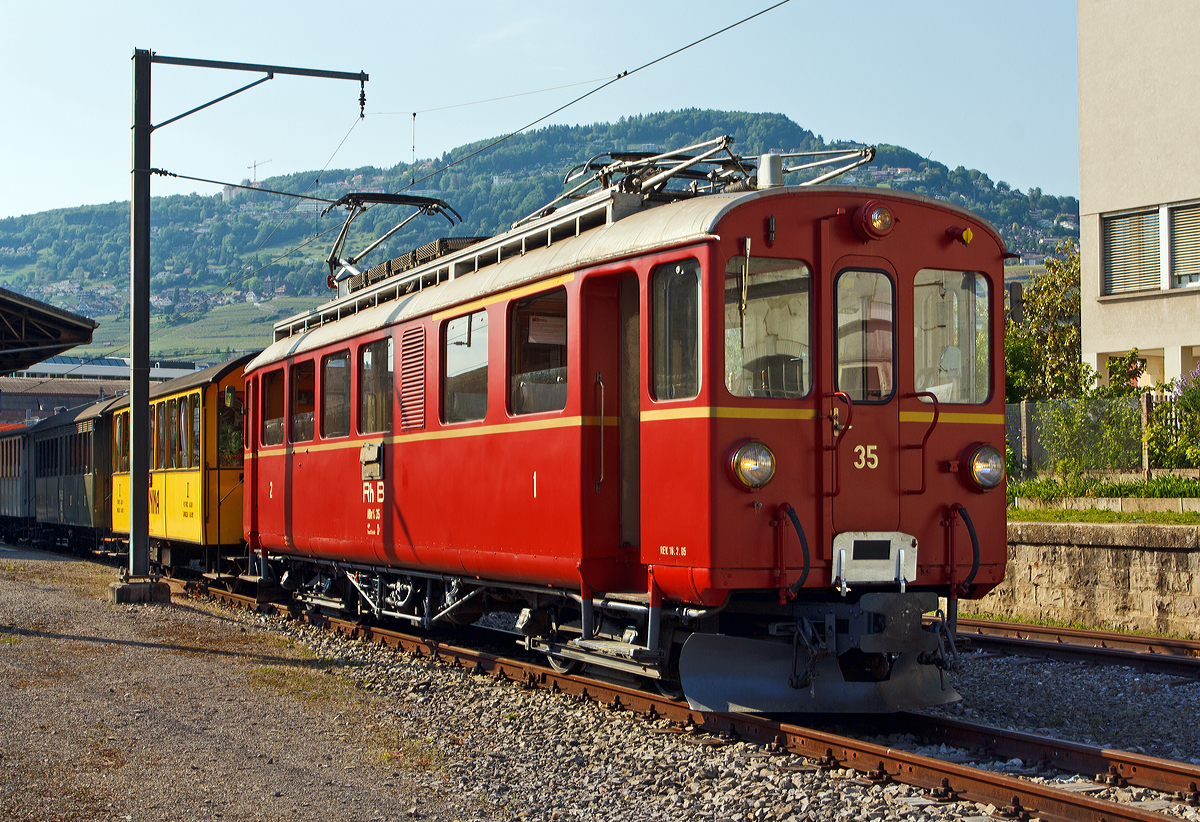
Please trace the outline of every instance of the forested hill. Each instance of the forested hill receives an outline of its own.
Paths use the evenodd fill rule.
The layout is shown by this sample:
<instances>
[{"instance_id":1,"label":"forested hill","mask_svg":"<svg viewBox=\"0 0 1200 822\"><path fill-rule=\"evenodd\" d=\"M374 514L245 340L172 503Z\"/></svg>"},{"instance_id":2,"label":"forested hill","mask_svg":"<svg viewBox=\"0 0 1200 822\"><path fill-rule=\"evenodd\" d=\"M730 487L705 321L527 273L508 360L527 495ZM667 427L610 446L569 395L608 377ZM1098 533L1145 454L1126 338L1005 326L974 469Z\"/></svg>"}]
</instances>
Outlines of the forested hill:
<instances>
[{"instance_id":1,"label":"forested hill","mask_svg":"<svg viewBox=\"0 0 1200 822\"><path fill-rule=\"evenodd\" d=\"M779 114L686 110L624 118L616 122L579 126L552 126L520 135L423 182L419 178L486 145L490 140L462 146L441 156L383 168L368 167L293 174L262 179L261 187L334 199L351 190L395 191L418 180L407 192L443 198L464 217L452 230L441 217L419 218L390 240L382 254L397 255L438 236L479 236L495 234L563 192L563 174L572 167L608 150L668 150L727 134L734 136L734 152L752 157L770 151L801 151L848 145L828 142ZM211 308L232 300L255 301L278 294L327 296L325 258L344 212L321 215L322 204L256 191L230 189L211 195L156 197L152 207L152 291L157 312L189 321ZM0 285L92 317L119 315L126 308L129 265L129 205L121 202L50 211L0 220ZM977 212L1000 229L1010 249L1029 255L1050 251L1056 241L1078 235L1078 204L1075 198L1044 195L1038 188L1021 193L975 169L951 168L897 146L881 145L872 165L836 181L908 190L943 199ZM394 225L411 208L378 206L354 224L358 246Z\"/></svg>"}]
</instances>

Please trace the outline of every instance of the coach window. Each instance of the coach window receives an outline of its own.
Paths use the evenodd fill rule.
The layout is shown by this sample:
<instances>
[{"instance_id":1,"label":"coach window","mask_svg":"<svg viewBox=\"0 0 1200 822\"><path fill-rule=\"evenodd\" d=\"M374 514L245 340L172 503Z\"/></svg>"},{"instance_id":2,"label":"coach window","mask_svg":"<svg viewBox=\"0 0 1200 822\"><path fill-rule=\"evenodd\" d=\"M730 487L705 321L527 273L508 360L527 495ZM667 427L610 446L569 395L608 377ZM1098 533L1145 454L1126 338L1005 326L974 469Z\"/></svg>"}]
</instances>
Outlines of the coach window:
<instances>
[{"instance_id":1,"label":"coach window","mask_svg":"<svg viewBox=\"0 0 1200 822\"><path fill-rule=\"evenodd\" d=\"M513 414L527 414L565 409L567 394L567 301L565 288L560 287L530 298L514 303L510 317L510 400Z\"/></svg>"},{"instance_id":2,"label":"coach window","mask_svg":"<svg viewBox=\"0 0 1200 822\"><path fill-rule=\"evenodd\" d=\"M179 441L178 400L173 398L164 403L167 420L168 441L165 468L171 469L181 467L179 459L180 455Z\"/></svg>"},{"instance_id":3,"label":"coach window","mask_svg":"<svg viewBox=\"0 0 1200 822\"><path fill-rule=\"evenodd\" d=\"M393 342L391 336L362 346L359 350L359 363L358 429L360 433L367 434L391 431L393 399Z\"/></svg>"},{"instance_id":4,"label":"coach window","mask_svg":"<svg viewBox=\"0 0 1200 822\"><path fill-rule=\"evenodd\" d=\"M321 436L327 438L347 436L350 432L350 398L351 394L350 371L350 351L346 350L324 357L322 361L322 383Z\"/></svg>"},{"instance_id":5,"label":"coach window","mask_svg":"<svg viewBox=\"0 0 1200 822\"><path fill-rule=\"evenodd\" d=\"M799 260L757 257L734 256L725 267L725 387L733 396L764 398L802 398L810 392L812 382L810 300L812 276L807 265Z\"/></svg>"},{"instance_id":6,"label":"coach window","mask_svg":"<svg viewBox=\"0 0 1200 822\"><path fill-rule=\"evenodd\" d=\"M487 408L488 342L487 311L480 311L447 321L443 331L443 420L447 423L481 420L485 417Z\"/></svg>"},{"instance_id":7,"label":"coach window","mask_svg":"<svg viewBox=\"0 0 1200 822\"><path fill-rule=\"evenodd\" d=\"M217 409L217 460L219 468L238 468L244 465L245 455L242 418L244 415L243 392L235 390L232 404L226 404L223 394L219 394ZM194 423L197 433L200 428L200 419L198 413ZM282 420L280 420L279 437L282 442ZM282 395L279 400L282 411ZM275 372L281 377L283 372ZM197 394L197 407L200 398Z\"/></svg>"},{"instance_id":8,"label":"coach window","mask_svg":"<svg viewBox=\"0 0 1200 822\"><path fill-rule=\"evenodd\" d=\"M986 403L990 390L989 303L989 285L984 275L977 273L924 269L916 275L914 282L914 373L916 391L933 393L940 402L974 404ZM926 396L921 401L930 402Z\"/></svg>"},{"instance_id":9,"label":"coach window","mask_svg":"<svg viewBox=\"0 0 1200 822\"><path fill-rule=\"evenodd\" d=\"M157 420L156 427L156 457L155 468L164 469L167 464L167 424L166 403L160 402L154 406Z\"/></svg>"},{"instance_id":10,"label":"coach window","mask_svg":"<svg viewBox=\"0 0 1200 822\"><path fill-rule=\"evenodd\" d=\"M284 407L284 373L281 369L265 374L263 378L262 397L262 416L263 422L262 441L264 445L281 445L284 440L285 412Z\"/></svg>"},{"instance_id":11,"label":"coach window","mask_svg":"<svg viewBox=\"0 0 1200 822\"><path fill-rule=\"evenodd\" d=\"M700 383L700 267L695 258L656 266L652 274L653 326L652 368L654 397L659 400L687 399L698 396Z\"/></svg>"},{"instance_id":12,"label":"coach window","mask_svg":"<svg viewBox=\"0 0 1200 822\"><path fill-rule=\"evenodd\" d=\"M894 393L894 283L888 275L878 271L851 271L839 273L835 287L835 314L837 325L835 336L835 390L846 392L854 402L888 402Z\"/></svg>"},{"instance_id":13,"label":"coach window","mask_svg":"<svg viewBox=\"0 0 1200 822\"><path fill-rule=\"evenodd\" d=\"M201 468L201 410L200 393L191 395L190 405L191 451L191 460L190 464L192 468Z\"/></svg>"},{"instance_id":14,"label":"coach window","mask_svg":"<svg viewBox=\"0 0 1200 822\"><path fill-rule=\"evenodd\" d=\"M315 416L315 362L311 360L291 366L291 440L295 442L310 441L314 438Z\"/></svg>"}]
</instances>

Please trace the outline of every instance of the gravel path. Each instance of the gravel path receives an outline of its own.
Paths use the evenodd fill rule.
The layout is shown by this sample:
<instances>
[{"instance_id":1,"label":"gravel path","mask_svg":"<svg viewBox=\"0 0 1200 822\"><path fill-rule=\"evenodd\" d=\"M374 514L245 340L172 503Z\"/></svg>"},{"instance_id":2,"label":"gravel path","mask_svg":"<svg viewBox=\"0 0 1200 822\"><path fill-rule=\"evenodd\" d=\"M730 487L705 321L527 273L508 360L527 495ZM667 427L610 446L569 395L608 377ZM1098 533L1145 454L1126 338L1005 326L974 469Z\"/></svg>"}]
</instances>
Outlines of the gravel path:
<instances>
[{"instance_id":1,"label":"gravel path","mask_svg":"<svg viewBox=\"0 0 1200 822\"><path fill-rule=\"evenodd\" d=\"M972 803L932 806L907 786L864 786L848 771L816 772L797 757L772 755L745 743L726 744L585 702L484 677L277 618L253 615L179 598L170 606L115 606L103 601L113 570L43 554L0 552L0 820L408 820L801 820L938 822L983 817L994 809ZM969 657L955 679L965 703L948 711L965 718L1166 755L1197 756L1195 730L1178 716L1195 716L1198 685L1176 687L1133 672ZM1197 821L1196 811L1173 805L1166 812ZM1148 792L1125 791L1124 800L1159 800ZM918 751L914 739L877 740ZM1022 763L984 763L1022 773ZM941 751L941 755L970 761L967 752Z\"/></svg>"}]
</instances>

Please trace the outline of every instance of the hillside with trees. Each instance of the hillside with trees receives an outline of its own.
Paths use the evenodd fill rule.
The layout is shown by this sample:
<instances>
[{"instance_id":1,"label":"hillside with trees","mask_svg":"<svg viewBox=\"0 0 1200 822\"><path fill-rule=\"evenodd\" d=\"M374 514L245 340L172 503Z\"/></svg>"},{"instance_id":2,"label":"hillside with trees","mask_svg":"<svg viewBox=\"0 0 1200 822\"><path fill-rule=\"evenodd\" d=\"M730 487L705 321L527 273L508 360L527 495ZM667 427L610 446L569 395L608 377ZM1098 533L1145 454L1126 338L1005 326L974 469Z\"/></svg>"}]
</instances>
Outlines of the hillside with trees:
<instances>
[{"instance_id":1,"label":"hillside with trees","mask_svg":"<svg viewBox=\"0 0 1200 822\"><path fill-rule=\"evenodd\" d=\"M341 210L323 215L326 204L268 193L279 191L333 200L351 191L399 191L442 198L464 217L453 229L440 217L418 219L393 237L369 261L398 255L439 236L482 236L496 234L563 192L563 175L574 166L607 151L663 151L728 134L734 137L733 151L745 155L845 147L853 144L828 142L780 114L689 110L624 118L616 122L577 126L552 126L522 134L438 174L432 173L486 146L491 140L461 146L440 156L385 168L367 167L275 176L256 183L262 190L229 188L212 195L155 197L152 208L152 295L157 328L194 323L235 304L256 303L263 344L270 338L270 321L328 298L326 256L344 215ZM43 212L0 220L0 285L104 322L97 341L114 343L128 332L129 205L113 203ZM997 226L1009 248L1035 263L1058 242L1078 237L1078 204L1075 198L1047 195L1035 188L1021 193L975 169L951 168L898 146L880 145L874 162L836 181L910 191L941 199L974 211ZM352 242L359 248L400 220L410 207L374 207L355 223ZM156 353L188 354L187 334L156 335ZM279 298L278 311L265 305Z\"/></svg>"}]
</instances>

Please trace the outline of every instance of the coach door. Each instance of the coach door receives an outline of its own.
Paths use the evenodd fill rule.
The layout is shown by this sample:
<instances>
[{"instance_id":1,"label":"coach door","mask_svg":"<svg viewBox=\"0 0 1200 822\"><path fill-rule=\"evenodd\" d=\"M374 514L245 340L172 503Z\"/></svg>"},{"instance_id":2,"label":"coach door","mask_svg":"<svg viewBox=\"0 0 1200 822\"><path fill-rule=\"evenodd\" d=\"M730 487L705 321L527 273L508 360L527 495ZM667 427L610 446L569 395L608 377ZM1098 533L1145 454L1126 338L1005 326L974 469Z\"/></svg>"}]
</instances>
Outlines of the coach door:
<instances>
[{"instance_id":1,"label":"coach door","mask_svg":"<svg viewBox=\"0 0 1200 822\"><path fill-rule=\"evenodd\" d=\"M581 377L583 540L585 566L595 569L583 577L594 588L616 589L639 583L640 505L640 410L639 283L636 275L631 272L612 275L591 276L581 285ZM636 570L625 565L629 559L636 563Z\"/></svg>"},{"instance_id":2,"label":"coach door","mask_svg":"<svg viewBox=\"0 0 1200 822\"><path fill-rule=\"evenodd\" d=\"M899 528L900 469L898 396L896 382L896 275L882 260L857 259L839 261L833 268L829 331L832 339L832 368L823 381L826 453L831 455L826 473L826 496L831 500L834 531L893 531Z\"/></svg>"}]
</instances>

